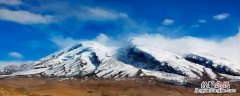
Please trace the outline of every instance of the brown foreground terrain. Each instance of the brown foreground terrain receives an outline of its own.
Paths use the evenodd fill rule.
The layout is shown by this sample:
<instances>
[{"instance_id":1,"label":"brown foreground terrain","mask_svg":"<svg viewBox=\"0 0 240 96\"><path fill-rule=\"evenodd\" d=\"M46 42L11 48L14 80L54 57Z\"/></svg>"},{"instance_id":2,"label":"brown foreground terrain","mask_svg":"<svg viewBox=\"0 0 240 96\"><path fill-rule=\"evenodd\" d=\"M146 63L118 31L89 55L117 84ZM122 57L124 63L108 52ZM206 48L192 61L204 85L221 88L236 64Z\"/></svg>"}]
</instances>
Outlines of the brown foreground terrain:
<instances>
[{"instance_id":1,"label":"brown foreground terrain","mask_svg":"<svg viewBox=\"0 0 240 96\"><path fill-rule=\"evenodd\" d=\"M136 78L120 80L106 79L87 79L65 80L53 79L21 78L13 78L11 79L1 79L0 82L0 96L196 96L194 95L203 96L207 96L205 95L212 96L240 96L240 93L232 94L195 94L193 93L194 89L194 87L187 87L176 85L166 84L159 82L156 81L152 79L144 79ZM236 84L232 87L237 88L237 92L240 87L239 84Z\"/></svg>"}]
</instances>

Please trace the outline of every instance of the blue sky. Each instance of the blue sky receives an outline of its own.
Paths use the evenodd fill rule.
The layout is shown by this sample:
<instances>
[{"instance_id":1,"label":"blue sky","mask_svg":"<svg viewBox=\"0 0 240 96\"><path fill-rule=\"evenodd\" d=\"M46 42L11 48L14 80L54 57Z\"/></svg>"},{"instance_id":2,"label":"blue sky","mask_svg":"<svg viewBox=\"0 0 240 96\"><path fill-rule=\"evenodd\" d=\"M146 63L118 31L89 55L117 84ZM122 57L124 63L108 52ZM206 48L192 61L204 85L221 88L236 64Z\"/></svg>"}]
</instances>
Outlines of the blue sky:
<instances>
[{"instance_id":1,"label":"blue sky","mask_svg":"<svg viewBox=\"0 0 240 96\"><path fill-rule=\"evenodd\" d=\"M191 36L199 38L220 40L237 34L240 21L239 5L240 1L238 0L162 0L0 0L0 61L8 62L13 61L26 61L37 60L64 47L73 44L78 40L94 39L101 34L104 34L112 38L121 39L129 35L146 34L160 34L172 38L177 38L185 36Z\"/></svg>"}]
</instances>

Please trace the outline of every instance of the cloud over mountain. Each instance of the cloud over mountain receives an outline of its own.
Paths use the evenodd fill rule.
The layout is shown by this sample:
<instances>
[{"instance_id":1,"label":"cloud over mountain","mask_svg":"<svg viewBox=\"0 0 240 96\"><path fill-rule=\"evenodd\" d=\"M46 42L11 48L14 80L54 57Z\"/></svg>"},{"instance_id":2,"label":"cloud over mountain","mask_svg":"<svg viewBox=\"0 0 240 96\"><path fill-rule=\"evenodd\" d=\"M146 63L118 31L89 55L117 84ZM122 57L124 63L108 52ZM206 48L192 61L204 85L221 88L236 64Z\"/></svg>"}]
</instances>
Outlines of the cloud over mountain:
<instances>
[{"instance_id":1,"label":"cloud over mountain","mask_svg":"<svg viewBox=\"0 0 240 96\"><path fill-rule=\"evenodd\" d=\"M240 63L240 42L239 44L240 38L240 31L239 29L239 33L234 36L229 37L221 40L214 40L204 39L188 36L177 38L170 38L157 34L150 34L152 35L147 34L138 36L130 37L134 40L132 41L141 44L146 44L152 46L154 46L161 49L172 52L174 53L183 55L189 53L198 53L211 55L228 59L236 63Z\"/></svg>"}]
</instances>

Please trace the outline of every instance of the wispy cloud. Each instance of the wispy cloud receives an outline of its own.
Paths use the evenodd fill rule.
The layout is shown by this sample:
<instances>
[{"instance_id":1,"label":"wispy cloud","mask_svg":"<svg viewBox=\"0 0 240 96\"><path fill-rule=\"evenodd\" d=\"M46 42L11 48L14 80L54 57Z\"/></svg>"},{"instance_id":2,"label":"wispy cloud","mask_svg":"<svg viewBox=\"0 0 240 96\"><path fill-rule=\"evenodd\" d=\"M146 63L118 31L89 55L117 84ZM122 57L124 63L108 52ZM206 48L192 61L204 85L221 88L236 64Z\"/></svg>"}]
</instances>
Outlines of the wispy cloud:
<instances>
[{"instance_id":1,"label":"wispy cloud","mask_svg":"<svg viewBox=\"0 0 240 96\"><path fill-rule=\"evenodd\" d=\"M194 24L196 25L191 25L192 28L197 28L201 26L198 24Z\"/></svg>"},{"instance_id":2,"label":"wispy cloud","mask_svg":"<svg viewBox=\"0 0 240 96\"><path fill-rule=\"evenodd\" d=\"M96 37L96 41L100 42L101 43L106 43L109 39L110 38L106 35L102 33L100 34Z\"/></svg>"},{"instance_id":3,"label":"wispy cloud","mask_svg":"<svg viewBox=\"0 0 240 96\"><path fill-rule=\"evenodd\" d=\"M20 0L0 0L0 5L4 5L15 6L23 4L24 3Z\"/></svg>"},{"instance_id":4,"label":"wispy cloud","mask_svg":"<svg viewBox=\"0 0 240 96\"><path fill-rule=\"evenodd\" d=\"M229 17L231 15L228 13L223 13L213 16L214 19L219 20L223 20Z\"/></svg>"},{"instance_id":5,"label":"wispy cloud","mask_svg":"<svg viewBox=\"0 0 240 96\"><path fill-rule=\"evenodd\" d=\"M192 28L196 28L200 27L201 24L207 23L207 20L201 19L199 19L196 24L191 25L190 27Z\"/></svg>"},{"instance_id":6,"label":"wispy cloud","mask_svg":"<svg viewBox=\"0 0 240 96\"><path fill-rule=\"evenodd\" d=\"M70 25L73 26L77 26L73 28L78 28L80 29L91 22L100 22L105 24L106 23L113 23L115 24L113 25L118 27L118 31L122 30L121 33L123 34L131 32L132 33L136 32L140 32L144 31L148 29L146 26L145 22L139 22L130 17L126 12L115 9L99 6L91 6L83 4L78 4L78 6L71 6L73 5L69 2L60 1L56 2L51 2L45 3L47 2L39 1L41 2L40 7L34 9L36 10L33 11L49 11L54 13L54 20L60 24L64 25L64 27L68 26L68 22L64 22L67 21L70 19L72 20L72 19L76 20L76 22L82 22L80 23ZM113 31L115 32L116 30L114 29ZM67 11L67 15L66 13Z\"/></svg>"},{"instance_id":7,"label":"wispy cloud","mask_svg":"<svg viewBox=\"0 0 240 96\"><path fill-rule=\"evenodd\" d=\"M17 52L9 52L9 54L8 55L13 58L20 59L25 57L21 54L22 53Z\"/></svg>"},{"instance_id":8,"label":"wispy cloud","mask_svg":"<svg viewBox=\"0 0 240 96\"><path fill-rule=\"evenodd\" d=\"M14 10L4 9L0 9L0 20L2 20L14 22L22 24L47 24L53 21L52 20L53 17L49 15L42 15L33 13L28 11L20 10Z\"/></svg>"},{"instance_id":9,"label":"wispy cloud","mask_svg":"<svg viewBox=\"0 0 240 96\"><path fill-rule=\"evenodd\" d=\"M118 10L113 10L108 8L104 8L97 6L90 6L86 5L78 4L78 6L73 6L68 2L61 1L55 2L51 2L51 1L47 3L42 1L39 2L41 2L40 7L36 8L35 11L50 11L55 13L58 20L63 20L74 17L81 21L97 20L99 21L114 20L123 18L127 18L128 16L126 13L117 11ZM66 13L67 11L67 15Z\"/></svg>"},{"instance_id":10,"label":"wispy cloud","mask_svg":"<svg viewBox=\"0 0 240 96\"><path fill-rule=\"evenodd\" d=\"M162 23L164 25L172 25L174 22L174 20L172 19L164 19Z\"/></svg>"},{"instance_id":11,"label":"wispy cloud","mask_svg":"<svg viewBox=\"0 0 240 96\"><path fill-rule=\"evenodd\" d=\"M207 21L208 20L200 19L199 18L198 23L206 23Z\"/></svg>"},{"instance_id":12,"label":"wispy cloud","mask_svg":"<svg viewBox=\"0 0 240 96\"><path fill-rule=\"evenodd\" d=\"M62 49L67 47L72 46L80 42L80 41L84 41L82 40L74 39L70 37L57 36L53 36L53 37L49 39L49 40L55 44L59 49ZM101 32L98 36L97 35L95 39L92 40L103 44L107 44L105 43L108 42L110 39L108 36L102 33Z\"/></svg>"},{"instance_id":13,"label":"wispy cloud","mask_svg":"<svg viewBox=\"0 0 240 96\"><path fill-rule=\"evenodd\" d=\"M78 43L79 41L80 40L76 40L70 37L56 36L50 39L50 41L51 41L56 45L60 48L58 49L62 49L73 45Z\"/></svg>"},{"instance_id":14,"label":"wispy cloud","mask_svg":"<svg viewBox=\"0 0 240 96\"><path fill-rule=\"evenodd\" d=\"M128 17L127 14L120 12L111 11L109 10L98 7L82 7L80 12L79 12L77 16L78 16L78 18L85 20L115 20L115 19Z\"/></svg>"}]
</instances>

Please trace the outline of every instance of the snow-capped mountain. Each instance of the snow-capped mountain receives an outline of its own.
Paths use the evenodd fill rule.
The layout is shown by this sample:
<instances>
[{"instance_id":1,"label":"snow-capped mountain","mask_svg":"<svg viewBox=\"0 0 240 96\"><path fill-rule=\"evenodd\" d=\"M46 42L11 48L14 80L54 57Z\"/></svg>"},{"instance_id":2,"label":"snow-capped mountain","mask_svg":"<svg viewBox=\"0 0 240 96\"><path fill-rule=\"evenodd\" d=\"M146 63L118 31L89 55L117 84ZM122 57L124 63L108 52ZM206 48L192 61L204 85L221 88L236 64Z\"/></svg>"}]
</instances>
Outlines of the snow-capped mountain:
<instances>
[{"instance_id":1,"label":"snow-capped mountain","mask_svg":"<svg viewBox=\"0 0 240 96\"><path fill-rule=\"evenodd\" d=\"M66 48L39 60L32 63L20 65L11 65L4 68L0 69L0 76L3 77L8 76L27 75L35 75L55 77L75 77L92 76L102 78L115 78L128 77L151 76L155 77L161 80L171 82L184 84L190 80L196 81L204 79L218 79L221 77L232 79L236 79L236 77L240 77L240 66L231 62L231 61L216 57L213 56L194 53L190 53L183 56L166 51L159 48L155 46L150 46L146 44L141 44L132 40L130 44L125 46L117 47L110 47L94 41L84 41L80 43L70 47Z\"/></svg>"}]
</instances>

